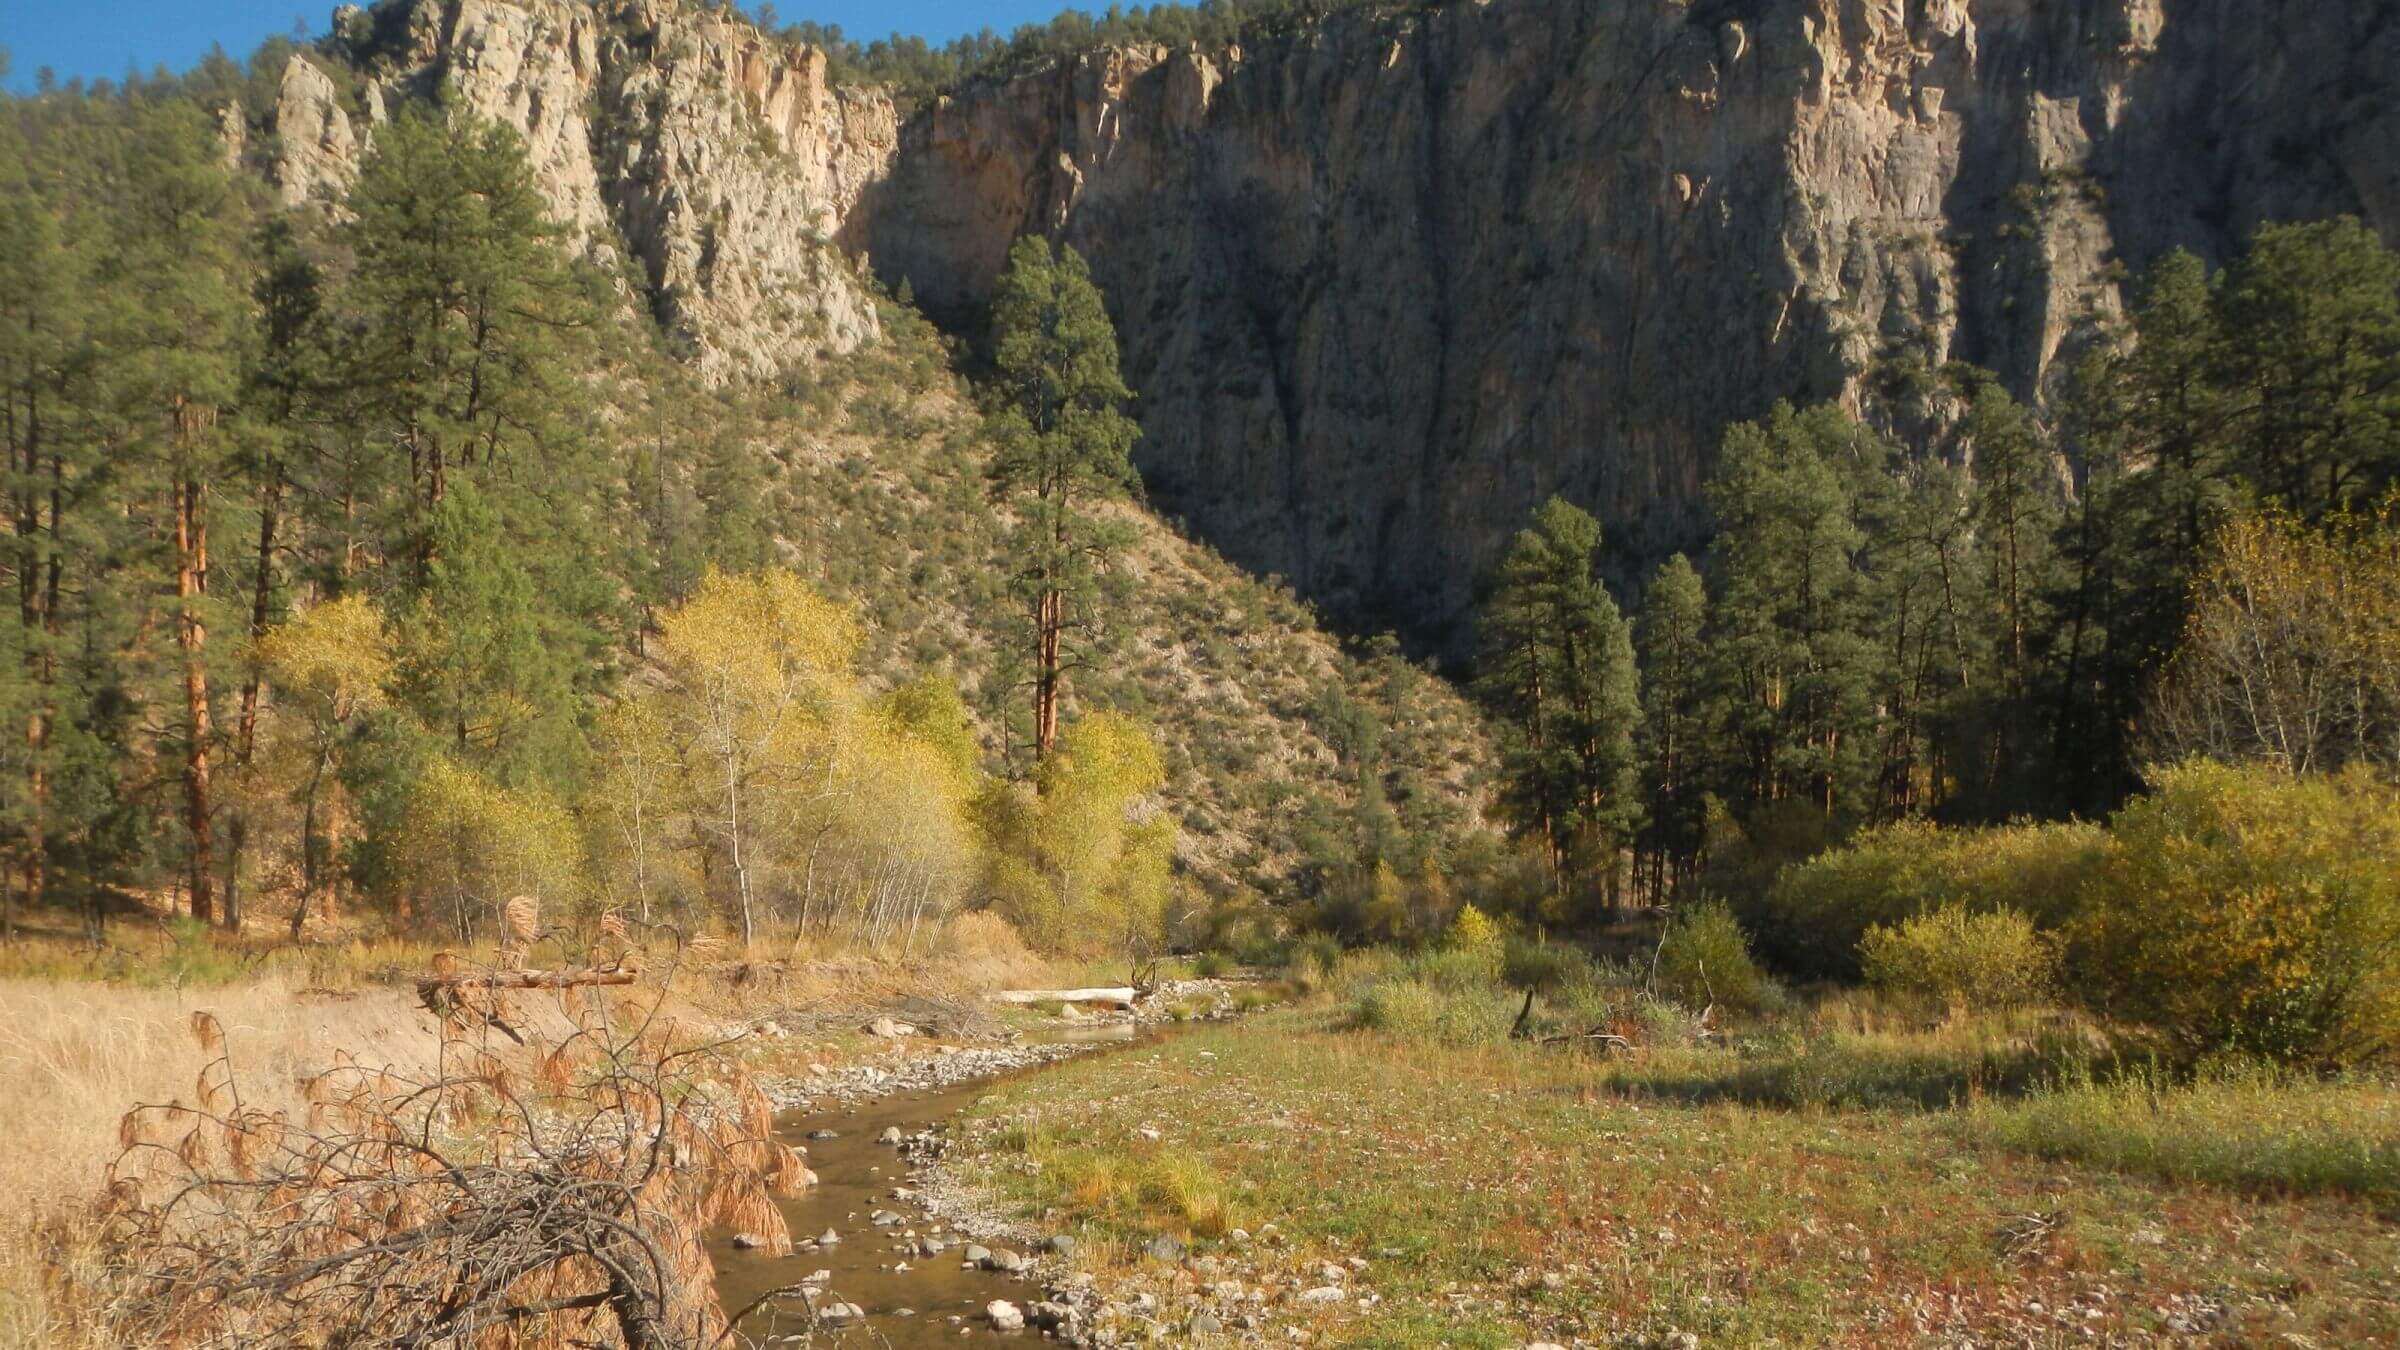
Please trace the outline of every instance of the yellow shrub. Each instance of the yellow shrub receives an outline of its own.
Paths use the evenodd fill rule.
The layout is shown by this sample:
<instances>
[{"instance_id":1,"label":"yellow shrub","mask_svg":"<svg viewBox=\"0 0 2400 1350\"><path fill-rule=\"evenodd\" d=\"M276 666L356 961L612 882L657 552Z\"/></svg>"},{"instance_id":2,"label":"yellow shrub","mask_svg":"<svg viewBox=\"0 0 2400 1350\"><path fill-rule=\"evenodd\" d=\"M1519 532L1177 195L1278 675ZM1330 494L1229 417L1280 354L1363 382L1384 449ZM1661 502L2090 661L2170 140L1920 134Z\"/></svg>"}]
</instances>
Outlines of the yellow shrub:
<instances>
[{"instance_id":1,"label":"yellow shrub","mask_svg":"<svg viewBox=\"0 0 2400 1350\"><path fill-rule=\"evenodd\" d=\"M2071 932L2090 995L2109 1010L2162 1031L2193 1053L2229 1049L2311 1064L2351 1064L2400 1051L2400 803L2394 791L2359 773L2336 778L2294 778L2278 771L2194 761L2157 774L2150 792L2118 813L2087 911Z\"/></svg>"},{"instance_id":2,"label":"yellow shrub","mask_svg":"<svg viewBox=\"0 0 2400 1350\"><path fill-rule=\"evenodd\" d=\"M1504 938L1498 924L1472 903L1461 906L1443 934L1441 945L1452 949L1474 951L1500 951Z\"/></svg>"},{"instance_id":3,"label":"yellow shrub","mask_svg":"<svg viewBox=\"0 0 2400 1350\"><path fill-rule=\"evenodd\" d=\"M1866 979L1879 986L1936 997L1955 1009L2002 1007L2025 1003L2049 989L2058 959L2055 946L2023 912L2007 907L1980 913L1952 904L1894 925L1875 925L1861 942L1861 962Z\"/></svg>"},{"instance_id":4,"label":"yellow shrub","mask_svg":"<svg viewBox=\"0 0 2400 1350\"><path fill-rule=\"evenodd\" d=\"M1781 994L1754 962L1746 935L1729 909L1721 902L1709 900L1677 916L1661 940L1656 963L1656 992L1693 1010L1717 1007L1741 1011L1762 1011L1778 1002Z\"/></svg>"},{"instance_id":5,"label":"yellow shrub","mask_svg":"<svg viewBox=\"0 0 2400 1350\"><path fill-rule=\"evenodd\" d=\"M1859 945L1871 927L1895 927L1916 916L1954 905L1975 912L2014 910L2046 928L2060 927L2074 915L2086 877L2099 864L2104 832L2092 824L2022 824L1979 830L1948 830L1914 820L1864 832L1848 844L1782 871L1753 919L1764 950L1779 963L1805 974L1850 978L1860 975Z\"/></svg>"}]
</instances>

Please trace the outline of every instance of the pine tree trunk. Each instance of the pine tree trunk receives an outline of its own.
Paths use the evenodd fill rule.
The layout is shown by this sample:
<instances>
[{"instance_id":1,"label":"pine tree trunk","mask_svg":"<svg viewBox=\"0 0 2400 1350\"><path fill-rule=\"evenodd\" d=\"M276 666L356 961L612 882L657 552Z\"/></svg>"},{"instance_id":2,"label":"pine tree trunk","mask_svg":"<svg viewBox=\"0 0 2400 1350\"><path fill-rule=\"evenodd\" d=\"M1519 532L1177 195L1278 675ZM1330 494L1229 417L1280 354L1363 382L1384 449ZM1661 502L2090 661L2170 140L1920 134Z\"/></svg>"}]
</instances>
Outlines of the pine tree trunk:
<instances>
[{"instance_id":1,"label":"pine tree trunk","mask_svg":"<svg viewBox=\"0 0 2400 1350\"><path fill-rule=\"evenodd\" d=\"M178 640L183 653L187 730L185 774L185 816L191 839L191 917L207 923L216 918L209 744L212 732L205 665L206 626L197 602L205 594L208 563L203 486L188 472L190 445L214 418L212 410L179 401L175 411L175 429L187 462L176 483L177 594L180 604Z\"/></svg>"},{"instance_id":2,"label":"pine tree trunk","mask_svg":"<svg viewBox=\"0 0 2400 1350\"><path fill-rule=\"evenodd\" d=\"M269 462L267 483L261 495L259 527L249 633L253 648L267 632L273 597L273 562L282 486L279 468ZM245 675L240 695L234 751L237 780L247 779L253 762L263 680L255 661ZM239 929L241 919L241 877L249 823L246 808L237 805L229 820L225 902L227 927Z\"/></svg>"},{"instance_id":3,"label":"pine tree trunk","mask_svg":"<svg viewBox=\"0 0 2400 1350\"><path fill-rule=\"evenodd\" d=\"M1050 589L1043 592L1037 605L1038 650L1036 684L1036 762L1046 760L1054 748L1057 734L1064 596L1059 590Z\"/></svg>"}]
</instances>

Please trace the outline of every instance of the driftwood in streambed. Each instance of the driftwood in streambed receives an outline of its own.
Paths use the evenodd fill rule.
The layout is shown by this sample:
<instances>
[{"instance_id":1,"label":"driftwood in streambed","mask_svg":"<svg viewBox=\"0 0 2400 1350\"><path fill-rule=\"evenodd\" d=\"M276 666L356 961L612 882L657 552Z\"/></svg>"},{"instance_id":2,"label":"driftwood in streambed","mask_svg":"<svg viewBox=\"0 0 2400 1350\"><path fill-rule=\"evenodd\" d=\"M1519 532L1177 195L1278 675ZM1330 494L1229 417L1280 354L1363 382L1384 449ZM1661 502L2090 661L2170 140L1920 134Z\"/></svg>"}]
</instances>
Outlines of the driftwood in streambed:
<instances>
[{"instance_id":1,"label":"driftwood in streambed","mask_svg":"<svg viewBox=\"0 0 2400 1350\"><path fill-rule=\"evenodd\" d=\"M986 996L992 1001L1017 1005L1048 1003L1077 1004L1096 1004L1120 1010L1131 1010L1138 998L1149 992L1132 986L1098 988L1013 990L995 991Z\"/></svg>"}]
</instances>

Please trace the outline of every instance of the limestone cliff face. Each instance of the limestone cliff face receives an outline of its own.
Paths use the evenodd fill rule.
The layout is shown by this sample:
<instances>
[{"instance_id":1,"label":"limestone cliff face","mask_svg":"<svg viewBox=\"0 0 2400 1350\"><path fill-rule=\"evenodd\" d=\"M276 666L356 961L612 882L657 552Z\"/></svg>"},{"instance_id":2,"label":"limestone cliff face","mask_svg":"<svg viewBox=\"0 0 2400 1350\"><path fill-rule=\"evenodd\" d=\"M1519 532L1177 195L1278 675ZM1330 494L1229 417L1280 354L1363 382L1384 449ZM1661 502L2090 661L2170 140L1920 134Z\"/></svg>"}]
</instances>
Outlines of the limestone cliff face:
<instances>
[{"instance_id":1,"label":"limestone cliff face","mask_svg":"<svg viewBox=\"0 0 2400 1350\"><path fill-rule=\"evenodd\" d=\"M2040 396L2093 323L2120 309L2121 277L2178 243L2217 257L2259 221L2355 211L2400 238L2400 20L2385 0L1484 0L1405 19L1343 18L1309 36L1231 53L1111 51L1039 77L971 89L918 117L844 236L940 317L970 322L1014 233L1047 230L1087 254L1117 316L1146 434L1139 458L1154 495L1240 563L1281 574L1338 614L1455 648L1476 581L1539 499L1561 491L1601 515L1621 575L1695 539L1699 491L1723 425L1783 399L1838 398L1906 419L1903 372L1957 358L1999 369L2022 396Z\"/></svg>"},{"instance_id":2,"label":"limestone cliff face","mask_svg":"<svg viewBox=\"0 0 2400 1350\"><path fill-rule=\"evenodd\" d=\"M822 351L846 351L876 334L876 318L855 262L832 245L830 234L885 169L897 140L898 117L885 97L830 87L822 52L768 41L751 26L672 0L389 0L371 10L337 10L331 43L289 63L275 113L272 176L289 202L338 198L353 180L376 125L401 103L445 90L449 101L518 130L554 216L584 248L606 259L624 251L641 298L709 375L769 377ZM347 67L354 93L346 97L321 65Z\"/></svg>"},{"instance_id":3,"label":"limestone cliff face","mask_svg":"<svg viewBox=\"0 0 2400 1350\"><path fill-rule=\"evenodd\" d=\"M971 329L1013 237L1044 230L1082 249L1110 295L1146 435L1138 455L1154 496L1241 564L1281 574L1337 615L1456 649L1477 580L1538 500L1561 491L1601 515L1620 577L1698 540L1699 494L1723 426L1782 399L1837 399L1903 423L1929 414L1907 375L1956 358L1998 369L2022 397L2042 397L2094 324L2121 310L2123 279L2175 244L2220 258L2259 221L2357 211L2400 240L2400 7L2387 0L1459 0L1404 17L1356 13L1246 51L1108 51L1024 80L974 86L905 121L881 93L828 87L822 54L777 44L688 0L389 0L336 15L337 38L287 71L272 140L275 178L294 199L342 190L385 111L447 82L458 99L523 131L555 213L598 251L630 250L634 290L712 375L762 375L873 335L862 262L945 321Z\"/></svg>"}]
</instances>

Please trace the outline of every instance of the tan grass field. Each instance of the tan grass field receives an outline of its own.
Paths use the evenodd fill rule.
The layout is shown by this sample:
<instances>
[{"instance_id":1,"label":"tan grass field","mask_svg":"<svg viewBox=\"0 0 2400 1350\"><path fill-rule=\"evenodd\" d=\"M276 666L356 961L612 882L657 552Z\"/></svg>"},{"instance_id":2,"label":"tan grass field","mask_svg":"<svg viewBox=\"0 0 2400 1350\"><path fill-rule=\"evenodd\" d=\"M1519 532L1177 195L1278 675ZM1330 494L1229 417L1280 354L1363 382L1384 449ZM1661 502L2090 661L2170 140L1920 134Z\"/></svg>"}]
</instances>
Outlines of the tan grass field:
<instances>
[{"instance_id":1,"label":"tan grass field","mask_svg":"<svg viewBox=\"0 0 2400 1350\"><path fill-rule=\"evenodd\" d=\"M304 948L207 944L201 953L177 953L145 927L121 934L105 949L21 942L0 950L0 1157L0 1350L91 1346L70 1327L50 1290L44 1266L56 1256L44 1233L74 1232L102 1191L123 1115L136 1104L194 1100L202 1056L192 1038L193 1013L208 1011L221 1023L244 1091L257 1106L301 1111L301 1081L345 1054L368 1065L404 1071L429 1069L441 1051L436 1020L419 1005L406 976L430 968L437 948L423 943L355 942ZM661 962L624 999L640 1007L659 1002L695 1035L731 1034L759 1012L780 1008L861 1009L905 993L961 996L1046 974L1004 925L985 916L963 916L923 957L902 963L822 941L763 941L745 968L718 952L709 971ZM514 996L511 1013L519 1029L557 1041L572 1028L557 994ZM772 1071L778 1056L823 1057L853 1048L834 1039L759 1045L742 1062ZM565 953L536 952L534 964L564 964Z\"/></svg>"}]
</instances>

